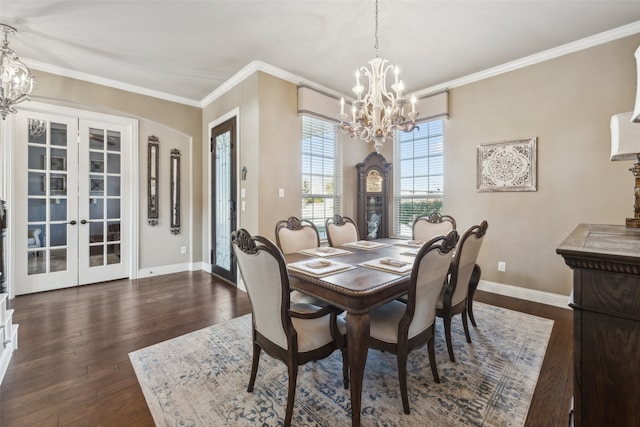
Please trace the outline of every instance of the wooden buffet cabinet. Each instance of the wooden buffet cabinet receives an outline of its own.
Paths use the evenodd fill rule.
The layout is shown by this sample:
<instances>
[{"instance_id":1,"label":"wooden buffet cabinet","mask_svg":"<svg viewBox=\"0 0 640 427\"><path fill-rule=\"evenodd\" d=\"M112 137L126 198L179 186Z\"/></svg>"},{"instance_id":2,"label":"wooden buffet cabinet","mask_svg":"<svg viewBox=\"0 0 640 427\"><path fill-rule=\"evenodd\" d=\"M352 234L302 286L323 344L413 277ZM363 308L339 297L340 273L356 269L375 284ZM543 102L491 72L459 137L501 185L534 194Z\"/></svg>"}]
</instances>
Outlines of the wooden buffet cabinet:
<instances>
[{"instance_id":1,"label":"wooden buffet cabinet","mask_svg":"<svg viewBox=\"0 0 640 427\"><path fill-rule=\"evenodd\" d=\"M573 288L571 306L574 311L573 325L574 381L573 422L576 427L597 426L640 427L640 228L627 228L623 226L580 224L557 249L557 253L562 255L567 265L573 269Z\"/></svg>"}]
</instances>

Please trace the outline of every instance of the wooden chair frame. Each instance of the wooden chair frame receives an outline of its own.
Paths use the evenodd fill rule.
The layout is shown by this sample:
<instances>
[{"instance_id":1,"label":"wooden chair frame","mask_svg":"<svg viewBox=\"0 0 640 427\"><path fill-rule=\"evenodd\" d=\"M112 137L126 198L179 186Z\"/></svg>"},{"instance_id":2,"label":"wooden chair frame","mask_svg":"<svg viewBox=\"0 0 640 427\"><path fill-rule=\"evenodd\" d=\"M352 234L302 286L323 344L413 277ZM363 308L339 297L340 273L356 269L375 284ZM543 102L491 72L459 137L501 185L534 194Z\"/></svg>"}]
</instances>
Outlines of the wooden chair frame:
<instances>
[{"instance_id":1,"label":"wooden chair frame","mask_svg":"<svg viewBox=\"0 0 640 427\"><path fill-rule=\"evenodd\" d=\"M431 251L438 251L442 254L449 254L455 249L459 236L456 230L452 230L447 236L439 236L424 244L416 256L411 274L405 312L398 325L397 343L391 343L373 338L369 338L369 347L397 355L398 372L404 413L410 414L407 384L407 367L408 355L411 351L421 348L427 344L429 360L433 377L436 383L440 382L436 364L434 340L435 322L429 327L417 335L408 339L409 329L415 315L417 291L417 282L420 276L419 267L423 258ZM437 301L437 297L433 302L435 307Z\"/></svg>"},{"instance_id":2,"label":"wooden chair frame","mask_svg":"<svg viewBox=\"0 0 640 427\"><path fill-rule=\"evenodd\" d=\"M294 216L292 216L285 220L281 220L276 223L275 230L276 243L278 247L284 252L282 244L280 237L280 231L284 228L293 231L297 231L302 230L306 227L310 227L315 231L316 239L316 247L320 247L320 240L319 233L316 226L311 221L305 220L301 220ZM292 252L287 252L284 254L291 253ZM306 248L299 248L302 249L308 249Z\"/></svg>"},{"instance_id":3,"label":"wooden chair frame","mask_svg":"<svg viewBox=\"0 0 640 427\"><path fill-rule=\"evenodd\" d=\"M325 227L327 235L329 246L335 246L331 236L330 227L328 227L332 224L336 226L342 227L343 226L347 226L347 224L352 224L355 228L356 236L356 240L358 240L359 232L357 224L350 218L345 216L344 217L337 214L332 217L327 219L325 222Z\"/></svg>"},{"instance_id":4,"label":"wooden chair frame","mask_svg":"<svg viewBox=\"0 0 640 427\"><path fill-rule=\"evenodd\" d=\"M456 221L452 216L448 215L442 215L439 213L435 212L428 214L422 214L415 217L412 223L412 238L415 239L415 225L420 221L426 221L433 224L439 224L445 222L450 222L452 225L452 229L456 231Z\"/></svg>"},{"instance_id":5,"label":"wooden chair frame","mask_svg":"<svg viewBox=\"0 0 640 427\"><path fill-rule=\"evenodd\" d=\"M329 305L312 312L301 312L291 309L289 296L290 292L289 278L283 254L272 242L262 236L252 236L244 228L232 233L232 243L237 249L249 254L256 254L262 251L267 252L278 261L282 289L281 312L281 320L283 329L286 335L287 349L283 348L256 330L255 315L252 322L252 333L253 351L252 366L247 391L252 393L255 383L261 351L264 350L269 356L282 361L287 365L289 380L286 412L284 426L290 426L292 417L298 370L298 366L328 357L337 349L341 349L343 360L343 375L344 387L348 389L348 356L346 350L346 337L340 333L337 324L337 314L341 311ZM292 322L291 318L308 319L317 319L330 314L330 330L333 341L323 346L307 352L298 352L298 346L297 333ZM249 293L249 299L253 310L254 304ZM243 268L239 261L238 265L242 274Z\"/></svg>"},{"instance_id":6,"label":"wooden chair frame","mask_svg":"<svg viewBox=\"0 0 640 427\"><path fill-rule=\"evenodd\" d=\"M468 277L461 277L461 258L465 250L465 244L470 238L482 239L486 233L488 226L487 221L482 221L481 224L470 227L461 237L452 262L449 276L447 281L444 285L442 301L442 307L436 310L436 316L443 318L447 348L451 362L455 362L451 336L451 322L454 315L461 314L466 341L471 343L467 319L469 294L469 284L474 280L479 280L480 269L474 262L474 267L468 273ZM466 281L463 285L466 289L466 295L461 301L454 305L452 301L459 281Z\"/></svg>"}]
</instances>

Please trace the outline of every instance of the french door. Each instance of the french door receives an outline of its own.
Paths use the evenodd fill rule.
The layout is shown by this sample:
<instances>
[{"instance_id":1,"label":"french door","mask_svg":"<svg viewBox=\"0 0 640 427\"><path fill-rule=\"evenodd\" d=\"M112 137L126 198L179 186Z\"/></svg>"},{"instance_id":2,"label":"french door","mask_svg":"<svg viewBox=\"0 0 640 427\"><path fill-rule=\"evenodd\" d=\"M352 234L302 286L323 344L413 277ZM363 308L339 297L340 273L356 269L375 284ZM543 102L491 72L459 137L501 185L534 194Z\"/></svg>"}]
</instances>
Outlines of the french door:
<instances>
[{"instance_id":1,"label":"french door","mask_svg":"<svg viewBox=\"0 0 640 427\"><path fill-rule=\"evenodd\" d=\"M231 234L236 228L237 221L236 198L236 118L234 117L211 129L211 142L212 186L213 191L212 198L212 238L213 248L211 252L212 272L236 284L236 263L232 253Z\"/></svg>"},{"instance_id":2,"label":"french door","mask_svg":"<svg viewBox=\"0 0 640 427\"><path fill-rule=\"evenodd\" d=\"M17 295L92 283L129 276L128 197L129 171L124 160L130 157L130 134L126 126L97 120L81 119L39 112L21 111L15 116L14 129L13 201L14 205L14 282Z\"/></svg>"}]
</instances>

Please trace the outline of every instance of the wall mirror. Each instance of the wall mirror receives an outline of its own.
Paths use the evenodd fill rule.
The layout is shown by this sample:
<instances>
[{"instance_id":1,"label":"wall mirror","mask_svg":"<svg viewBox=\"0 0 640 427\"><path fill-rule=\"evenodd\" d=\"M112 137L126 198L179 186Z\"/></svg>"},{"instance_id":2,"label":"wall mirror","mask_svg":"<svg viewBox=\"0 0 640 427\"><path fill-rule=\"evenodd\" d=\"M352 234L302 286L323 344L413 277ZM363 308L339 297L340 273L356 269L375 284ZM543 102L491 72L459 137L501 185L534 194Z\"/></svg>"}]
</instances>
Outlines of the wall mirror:
<instances>
[{"instance_id":1,"label":"wall mirror","mask_svg":"<svg viewBox=\"0 0 640 427\"><path fill-rule=\"evenodd\" d=\"M158 195L159 189L158 185L159 165L159 141L157 137L152 135L148 139L148 221L148 225L153 226L158 225L159 211L159 199Z\"/></svg>"},{"instance_id":2,"label":"wall mirror","mask_svg":"<svg viewBox=\"0 0 640 427\"><path fill-rule=\"evenodd\" d=\"M179 149L172 149L170 157L170 181L171 179L170 188L171 212L171 233L176 234L180 233L180 159L181 155Z\"/></svg>"}]
</instances>

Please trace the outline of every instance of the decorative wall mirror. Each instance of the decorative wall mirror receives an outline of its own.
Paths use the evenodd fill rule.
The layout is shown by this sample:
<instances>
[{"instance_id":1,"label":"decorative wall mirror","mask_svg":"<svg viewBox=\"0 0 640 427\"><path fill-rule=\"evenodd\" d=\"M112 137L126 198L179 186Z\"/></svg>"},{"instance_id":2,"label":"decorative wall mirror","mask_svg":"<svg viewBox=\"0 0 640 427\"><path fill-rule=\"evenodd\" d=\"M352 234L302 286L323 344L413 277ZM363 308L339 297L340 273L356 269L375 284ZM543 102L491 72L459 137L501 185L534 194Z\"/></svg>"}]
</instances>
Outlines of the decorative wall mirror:
<instances>
[{"instance_id":1,"label":"decorative wall mirror","mask_svg":"<svg viewBox=\"0 0 640 427\"><path fill-rule=\"evenodd\" d=\"M159 141L157 137L152 135L148 139L148 219L148 225L153 226L158 225L159 211L159 199L158 195L159 189L158 183L159 167Z\"/></svg>"},{"instance_id":2,"label":"decorative wall mirror","mask_svg":"<svg viewBox=\"0 0 640 427\"><path fill-rule=\"evenodd\" d=\"M171 179L170 188L171 212L171 234L180 234L180 159L181 155L179 149L172 149L170 157L170 181Z\"/></svg>"}]
</instances>

